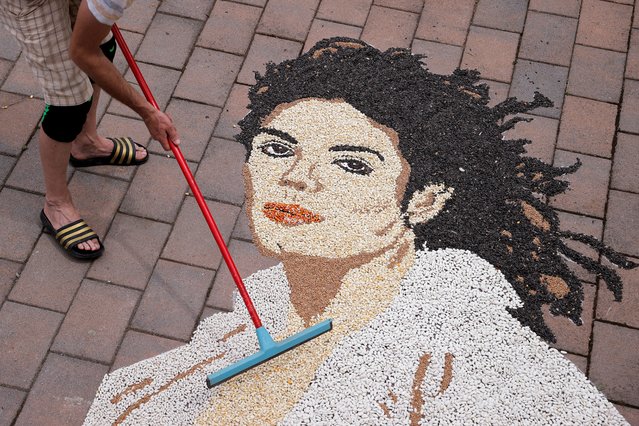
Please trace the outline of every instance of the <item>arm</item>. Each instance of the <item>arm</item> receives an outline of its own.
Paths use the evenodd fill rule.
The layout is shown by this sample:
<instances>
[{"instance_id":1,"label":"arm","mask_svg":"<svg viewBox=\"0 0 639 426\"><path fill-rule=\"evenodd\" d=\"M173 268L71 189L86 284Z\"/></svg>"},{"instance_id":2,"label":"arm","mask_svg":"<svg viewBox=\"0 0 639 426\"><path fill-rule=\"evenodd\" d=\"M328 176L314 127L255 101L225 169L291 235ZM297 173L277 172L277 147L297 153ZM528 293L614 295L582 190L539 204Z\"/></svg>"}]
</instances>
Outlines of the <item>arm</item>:
<instances>
[{"instance_id":1,"label":"arm","mask_svg":"<svg viewBox=\"0 0 639 426\"><path fill-rule=\"evenodd\" d=\"M179 137L171 118L166 114L156 109L122 77L113 64L104 56L99 48L101 42L110 30L110 26L101 23L93 16L85 1L81 3L72 35L70 47L70 55L73 61L103 89L113 97L133 109L144 121L152 137L160 142L164 150L170 150L169 140L179 145Z\"/></svg>"}]
</instances>

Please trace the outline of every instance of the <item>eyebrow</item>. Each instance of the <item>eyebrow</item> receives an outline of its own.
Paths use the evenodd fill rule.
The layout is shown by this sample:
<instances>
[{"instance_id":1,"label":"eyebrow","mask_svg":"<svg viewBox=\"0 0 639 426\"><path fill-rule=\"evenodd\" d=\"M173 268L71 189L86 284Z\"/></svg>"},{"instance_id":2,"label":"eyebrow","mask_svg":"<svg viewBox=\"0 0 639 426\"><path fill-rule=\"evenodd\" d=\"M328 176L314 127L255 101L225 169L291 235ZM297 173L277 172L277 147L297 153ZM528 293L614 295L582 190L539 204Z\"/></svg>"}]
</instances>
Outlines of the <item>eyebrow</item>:
<instances>
[{"instance_id":1,"label":"eyebrow","mask_svg":"<svg viewBox=\"0 0 639 426\"><path fill-rule=\"evenodd\" d=\"M263 133L272 135L282 139L292 144L298 144L298 142L294 137L287 133L287 132L276 129L270 128L261 128L258 134Z\"/></svg>"},{"instance_id":2,"label":"eyebrow","mask_svg":"<svg viewBox=\"0 0 639 426\"><path fill-rule=\"evenodd\" d=\"M375 150L365 147L361 146L347 145L337 145L330 148L329 147L329 151L341 151L362 152L366 152L371 153L375 155L382 161L384 161L382 154Z\"/></svg>"}]
</instances>

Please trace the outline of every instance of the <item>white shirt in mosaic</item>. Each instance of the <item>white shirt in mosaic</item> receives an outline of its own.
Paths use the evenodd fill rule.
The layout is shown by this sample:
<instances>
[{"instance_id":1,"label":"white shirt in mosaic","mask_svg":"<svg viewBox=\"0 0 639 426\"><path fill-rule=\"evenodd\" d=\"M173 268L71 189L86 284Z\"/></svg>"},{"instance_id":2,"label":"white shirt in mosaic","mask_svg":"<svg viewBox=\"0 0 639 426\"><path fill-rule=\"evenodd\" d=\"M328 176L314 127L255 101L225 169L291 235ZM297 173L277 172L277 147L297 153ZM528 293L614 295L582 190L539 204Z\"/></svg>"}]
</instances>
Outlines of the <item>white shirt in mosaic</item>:
<instances>
[{"instance_id":1,"label":"white shirt in mosaic","mask_svg":"<svg viewBox=\"0 0 639 426\"><path fill-rule=\"evenodd\" d=\"M133 0L87 0L89 9L96 19L103 24L111 26L123 16L124 10L130 6L133 2Z\"/></svg>"},{"instance_id":2,"label":"white shirt in mosaic","mask_svg":"<svg viewBox=\"0 0 639 426\"><path fill-rule=\"evenodd\" d=\"M448 249L418 252L415 264L402 280L400 290L387 309L362 328L341 340L315 373L314 380L285 416L272 422L287 425L317 425L498 424L627 425L625 421L612 405L574 365L510 315L506 309L521 306L520 300L504 276L491 265L470 252ZM171 424L193 424L206 410L219 388L208 389L205 384L206 375L257 351L258 346L254 331L250 326L227 340L223 336L250 320L238 296L235 312L215 314L201 322L189 344L106 375L86 418L85 425L119 424L142 425ZM286 329L290 304L288 283L281 264L254 274L245 281L264 324L274 336ZM415 403L416 392L420 397L417 415ZM238 417L236 424L251 424Z\"/></svg>"}]
</instances>

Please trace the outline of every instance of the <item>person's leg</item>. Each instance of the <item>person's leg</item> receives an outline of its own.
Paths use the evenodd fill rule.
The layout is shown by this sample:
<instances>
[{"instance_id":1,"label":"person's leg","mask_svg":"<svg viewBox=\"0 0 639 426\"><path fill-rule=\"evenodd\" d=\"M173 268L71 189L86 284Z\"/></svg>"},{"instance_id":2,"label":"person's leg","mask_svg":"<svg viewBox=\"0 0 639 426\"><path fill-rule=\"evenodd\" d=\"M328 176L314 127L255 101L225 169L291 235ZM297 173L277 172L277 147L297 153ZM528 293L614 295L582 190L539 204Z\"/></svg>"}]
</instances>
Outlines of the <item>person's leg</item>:
<instances>
[{"instance_id":1,"label":"person's leg","mask_svg":"<svg viewBox=\"0 0 639 426\"><path fill-rule=\"evenodd\" d=\"M68 189L66 173L72 141L82 128L82 121L76 123L74 133L62 141L63 137L50 135L63 135L70 131L66 113L56 117L59 111L50 105L58 105L73 109L80 108L85 120L88 108L87 102L91 97L91 86L88 79L71 60L68 55L68 47L71 31L68 7L68 0L32 0L28 1L12 0L0 3L0 20L19 43L26 58L43 91L47 109L53 108L54 112L48 114L49 123L43 121L39 136L40 155L45 182L45 200L44 211L55 230L80 218L79 213L73 203ZM100 246L97 238L77 245L80 250L97 250ZM49 127L49 136L45 131Z\"/></svg>"},{"instance_id":2,"label":"person's leg","mask_svg":"<svg viewBox=\"0 0 639 426\"><path fill-rule=\"evenodd\" d=\"M114 142L98 134L97 125L97 112L101 91L100 87L96 84L93 84L94 91L92 104L90 109L84 126L81 132L71 145L71 153L76 159L81 160L101 156L109 155L113 149ZM148 155L145 149L138 146L136 152L136 160L142 160Z\"/></svg>"},{"instance_id":3,"label":"person's leg","mask_svg":"<svg viewBox=\"0 0 639 426\"><path fill-rule=\"evenodd\" d=\"M71 195L68 189L66 172L68 164L71 147L71 143L63 143L56 141L51 138L40 128L39 139L39 145L42 168L44 176L46 193L45 198L44 212L54 228L57 229L81 218L73 203ZM82 250L89 250L93 251L98 250L100 246L96 238L80 244L77 247Z\"/></svg>"}]
</instances>

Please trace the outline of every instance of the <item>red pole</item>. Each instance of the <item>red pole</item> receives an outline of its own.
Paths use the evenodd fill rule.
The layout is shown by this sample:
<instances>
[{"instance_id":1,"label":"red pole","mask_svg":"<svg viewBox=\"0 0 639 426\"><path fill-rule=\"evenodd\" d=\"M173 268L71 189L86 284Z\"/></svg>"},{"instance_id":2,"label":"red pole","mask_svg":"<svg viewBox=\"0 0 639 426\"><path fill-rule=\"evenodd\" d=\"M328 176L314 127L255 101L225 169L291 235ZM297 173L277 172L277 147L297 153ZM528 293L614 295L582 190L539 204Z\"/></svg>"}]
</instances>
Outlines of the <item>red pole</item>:
<instances>
[{"instance_id":1,"label":"red pole","mask_svg":"<svg viewBox=\"0 0 639 426\"><path fill-rule=\"evenodd\" d=\"M256 328L262 327L261 321L232 258L197 184L179 147L169 140L171 149L177 160L180 167L213 235L228 268ZM146 98L156 109L160 109L128 47L118 27L114 23L112 30L116 40L122 51L142 91Z\"/></svg>"}]
</instances>

